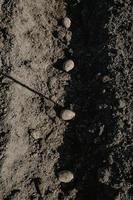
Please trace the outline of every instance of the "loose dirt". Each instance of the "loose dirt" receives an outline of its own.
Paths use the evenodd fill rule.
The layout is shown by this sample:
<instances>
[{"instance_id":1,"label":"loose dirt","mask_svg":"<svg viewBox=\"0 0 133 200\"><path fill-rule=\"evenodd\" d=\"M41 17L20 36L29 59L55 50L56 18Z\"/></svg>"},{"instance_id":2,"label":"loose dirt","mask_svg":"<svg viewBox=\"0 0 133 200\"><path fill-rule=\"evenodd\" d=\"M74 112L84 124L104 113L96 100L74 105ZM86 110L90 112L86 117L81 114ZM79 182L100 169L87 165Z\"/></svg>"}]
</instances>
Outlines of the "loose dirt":
<instances>
[{"instance_id":1,"label":"loose dirt","mask_svg":"<svg viewBox=\"0 0 133 200\"><path fill-rule=\"evenodd\" d=\"M132 55L133 47L132 43L133 33L132 19L133 7L131 0L114 0L108 1L100 0L59 0L0 0L0 200L133 200L133 101L133 53ZM60 112L65 109L75 112L75 118L68 122L61 119ZM66 183L60 182L60 175L63 171L70 172L73 177L71 181ZM64 69L64 63L68 60L74 61L74 68L67 73ZM64 24L64 19L70 19L70 23L69 27Z\"/></svg>"}]
</instances>

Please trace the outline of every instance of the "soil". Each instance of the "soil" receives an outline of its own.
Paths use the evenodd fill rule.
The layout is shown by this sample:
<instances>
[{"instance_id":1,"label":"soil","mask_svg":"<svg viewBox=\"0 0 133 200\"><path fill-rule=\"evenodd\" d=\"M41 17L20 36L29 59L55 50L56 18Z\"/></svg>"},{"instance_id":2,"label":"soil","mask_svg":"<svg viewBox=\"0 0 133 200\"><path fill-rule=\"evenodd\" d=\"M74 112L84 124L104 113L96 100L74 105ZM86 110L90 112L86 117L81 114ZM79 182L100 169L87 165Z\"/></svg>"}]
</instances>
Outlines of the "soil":
<instances>
[{"instance_id":1,"label":"soil","mask_svg":"<svg viewBox=\"0 0 133 200\"><path fill-rule=\"evenodd\" d=\"M107 1L103 0L59 0L0 0L0 200L133 200L133 91L133 30L132 21L133 5L132 0L111 0ZM58 175L61 170L69 170L74 174L74 179L69 183L60 183ZM75 118L69 122L63 121L60 117L60 113L63 108L73 110L76 114ZM68 59L72 59L75 64L74 69L68 73L63 70L63 63ZM67 16L71 19L71 29L66 29L63 25L63 18Z\"/></svg>"}]
</instances>

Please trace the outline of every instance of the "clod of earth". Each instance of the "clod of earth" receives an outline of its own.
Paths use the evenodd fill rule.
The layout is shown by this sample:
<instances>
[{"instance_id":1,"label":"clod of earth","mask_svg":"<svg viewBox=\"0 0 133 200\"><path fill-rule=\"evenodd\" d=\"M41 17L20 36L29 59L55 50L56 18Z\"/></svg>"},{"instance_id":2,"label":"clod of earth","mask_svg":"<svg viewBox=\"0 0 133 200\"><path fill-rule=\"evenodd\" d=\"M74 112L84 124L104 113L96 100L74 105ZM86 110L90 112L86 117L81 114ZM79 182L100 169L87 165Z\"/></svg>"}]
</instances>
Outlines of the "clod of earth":
<instances>
[{"instance_id":1,"label":"clod of earth","mask_svg":"<svg viewBox=\"0 0 133 200\"><path fill-rule=\"evenodd\" d=\"M63 67L66 72L68 72L72 70L73 69L75 65L73 61L72 60L68 60L64 63L64 67Z\"/></svg>"},{"instance_id":2,"label":"clod of earth","mask_svg":"<svg viewBox=\"0 0 133 200\"><path fill-rule=\"evenodd\" d=\"M63 20L63 24L65 28L69 29L71 25L71 20L67 17L66 16Z\"/></svg>"},{"instance_id":3,"label":"clod of earth","mask_svg":"<svg viewBox=\"0 0 133 200\"><path fill-rule=\"evenodd\" d=\"M72 172L67 170L62 170L64 171L59 172L59 181L64 183L68 183L72 181L74 178L74 176Z\"/></svg>"},{"instance_id":4,"label":"clod of earth","mask_svg":"<svg viewBox=\"0 0 133 200\"><path fill-rule=\"evenodd\" d=\"M61 117L64 121L68 121L73 119L75 117L75 113L73 111L69 110L63 110L61 113Z\"/></svg>"}]
</instances>

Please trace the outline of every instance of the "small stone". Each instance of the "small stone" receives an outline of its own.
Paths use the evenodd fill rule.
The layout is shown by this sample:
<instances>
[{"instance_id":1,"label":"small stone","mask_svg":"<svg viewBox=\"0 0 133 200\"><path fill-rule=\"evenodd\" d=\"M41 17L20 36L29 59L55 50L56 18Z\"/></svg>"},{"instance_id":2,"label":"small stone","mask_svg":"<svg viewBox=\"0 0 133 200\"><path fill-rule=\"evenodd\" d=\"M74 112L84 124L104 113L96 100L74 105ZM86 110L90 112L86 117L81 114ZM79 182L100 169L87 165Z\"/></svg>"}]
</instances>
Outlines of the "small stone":
<instances>
[{"instance_id":1,"label":"small stone","mask_svg":"<svg viewBox=\"0 0 133 200\"><path fill-rule=\"evenodd\" d=\"M105 75L103 78L103 83L109 82L111 79L109 76Z\"/></svg>"},{"instance_id":2,"label":"small stone","mask_svg":"<svg viewBox=\"0 0 133 200\"><path fill-rule=\"evenodd\" d=\"M72 172L67 170L62 170L64 171L59 172L59 181L64 183L68 183L72 181L74 178L74 176Z\"/></svg>"},{"instance_id":3,"label":"small stone","mask_svg":"<svg viewBox=\"0 0 133 200\"><path fill-rule=\"evenodd\" d=\"M41 138L42 136L41 132L39 131L35 131L35 130L31 133L34 139L36 139L36 140Z\"/></svg>"},{"instance_id":4,"label":"small stone","mask_svg":"<svg viewBox=\"0 0 133 200\"><path fill-rule=\"evenodd\" d=\"M64 64L64 70L67 72L71 71L74 67L75 64L74 64L73 60L67 60Z\"/></svg>"},{"instance_id":5,"label":"small stone","mask_svg":"<svg viewBox=\"0 0 133 200\"><path fill-rule=\"evenodd\" d=\"M70 28L71 24L71 20L67 17L65 17L63 21L63 25L68 29Z\"/></svg>"},{"instance_id":6,"label":"small stone","mask_svg":"<svg viewBox=\"0 0 133 200\"><path fill-rule=\"evenodd\" d=\"M63 110L61 113L61 117L64 121L68 121L73 119L75 117L75 113L73 111L69 110Z\"/></svg>"}]
</instances>

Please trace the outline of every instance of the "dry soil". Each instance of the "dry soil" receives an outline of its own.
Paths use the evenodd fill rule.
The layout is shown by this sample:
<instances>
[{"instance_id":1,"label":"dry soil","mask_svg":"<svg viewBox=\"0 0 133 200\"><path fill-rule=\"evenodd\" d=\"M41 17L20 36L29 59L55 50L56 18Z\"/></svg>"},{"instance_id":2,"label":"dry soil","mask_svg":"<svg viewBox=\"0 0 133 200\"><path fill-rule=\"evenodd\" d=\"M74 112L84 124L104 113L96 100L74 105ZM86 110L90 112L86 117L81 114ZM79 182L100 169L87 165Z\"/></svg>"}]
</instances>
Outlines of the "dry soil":
<instances>
[{"instance_id":1,"label":"dry soil","mask_svg":"<svg viewBox=\"0 0 133 200\"><path fill-rule=\"evenodd\" d=\"M0 200L133 200L133 52L133 4L131 0L31 0L0 0ZM58 174L61 170L69 170L74 174L74 179L69 183L59 183ZM60 111L65 108L73 110L77 115L72 121L68 122L63 121L60 117ZM63 70L63 63L68 59L72 59L75 64L74 69L68 73ZM70 29L66 29L63 24L63 18L67 16L71 19L71 25Z\"/></svg>"}]
</instances>

